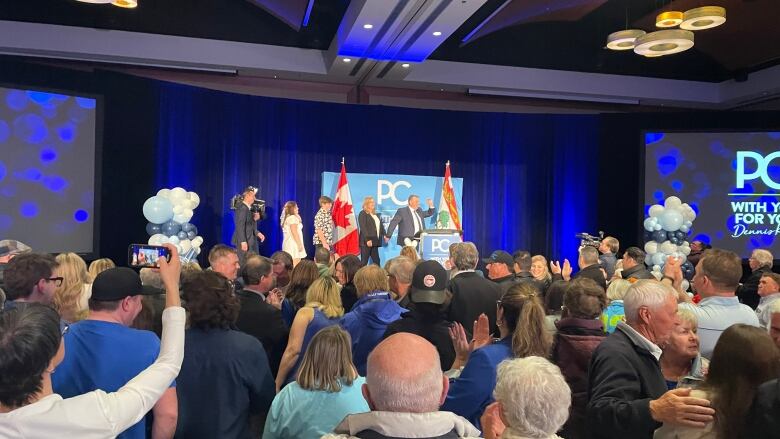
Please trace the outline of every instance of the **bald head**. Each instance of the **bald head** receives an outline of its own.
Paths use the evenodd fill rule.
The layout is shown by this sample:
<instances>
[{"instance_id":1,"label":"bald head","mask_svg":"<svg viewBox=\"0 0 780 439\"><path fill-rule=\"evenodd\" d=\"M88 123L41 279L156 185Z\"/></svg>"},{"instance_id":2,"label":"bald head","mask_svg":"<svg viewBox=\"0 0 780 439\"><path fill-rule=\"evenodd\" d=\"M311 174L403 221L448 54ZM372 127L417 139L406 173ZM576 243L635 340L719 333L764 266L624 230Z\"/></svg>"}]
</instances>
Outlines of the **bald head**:
<instances>
[{"instance_id":1,"label":"bald head","mask_svg":"<svg viewBox=\"0 0 780 439\"><path fill-rule=\"evenodd\" d=\"M372 410L381 411L423 413L437 411L445 398L448 388L448 381L442 372L438 353L434 346L422 337L408 333L398 333L387 338L374 349L368 358L366 381L363 392Z\"/></svg>"}]
</instances>

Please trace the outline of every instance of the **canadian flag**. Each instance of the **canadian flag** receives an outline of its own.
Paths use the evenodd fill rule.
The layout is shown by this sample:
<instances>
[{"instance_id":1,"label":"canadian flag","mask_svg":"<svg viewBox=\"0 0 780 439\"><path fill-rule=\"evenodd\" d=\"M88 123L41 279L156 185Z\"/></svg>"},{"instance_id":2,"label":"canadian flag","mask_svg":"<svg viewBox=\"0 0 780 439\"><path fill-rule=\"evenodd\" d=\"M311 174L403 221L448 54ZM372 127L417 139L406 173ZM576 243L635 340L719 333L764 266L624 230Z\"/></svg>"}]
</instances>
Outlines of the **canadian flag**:
<instances>
[{"instance_id":1,"label":"canadian flag","mask_svg":"<svg viewBox=\"0 0 780 439\"><path fill-rule=\"evenodd\" d=\"M449 229L462 230L453 186L451 181L450 162L447 160L444 179L437 217L436 225L438 229Z\"/></svg>"},{"instance_id":2,"label":"canadian flag","mask_svg":"<svg viewBox=\"0 0 780 439\"><path fill-rule=\"evenodd\" d=\"M347 179L345 165L342 160L341 173L332 211L333 220L336 227L335 240L334 244L335 250L339 255L354 254L359 254L359 241L356 217L354 213L352 201Z\"/></svg>"}]
</instances>

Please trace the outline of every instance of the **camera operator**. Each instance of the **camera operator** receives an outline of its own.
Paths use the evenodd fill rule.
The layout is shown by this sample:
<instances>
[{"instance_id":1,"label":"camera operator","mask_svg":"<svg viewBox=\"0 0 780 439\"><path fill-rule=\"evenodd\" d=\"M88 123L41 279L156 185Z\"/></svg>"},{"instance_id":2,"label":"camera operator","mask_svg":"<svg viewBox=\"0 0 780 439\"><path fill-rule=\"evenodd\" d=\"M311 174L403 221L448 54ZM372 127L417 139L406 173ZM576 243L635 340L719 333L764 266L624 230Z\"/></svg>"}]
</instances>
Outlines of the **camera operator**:
<instances>
[{"instance_id":1,"label":"camera operator","mask_svg":"<svg viewBox=\"0 0 780 439\"><path fill-rule=\"evenodd\" d=\"M235 227L232 242L235 246L239 256L239 260L242 265L245 261L247 252L259 253L257 238L262 242L265 240L265 236L257 230L257 222L260 218L260 212L251 212L251 206L255 200L256 188L252 186L248 186L242 193L243 199L241 203L236 207L234 216L235 222Z\"/></svg>"}]
</instances>

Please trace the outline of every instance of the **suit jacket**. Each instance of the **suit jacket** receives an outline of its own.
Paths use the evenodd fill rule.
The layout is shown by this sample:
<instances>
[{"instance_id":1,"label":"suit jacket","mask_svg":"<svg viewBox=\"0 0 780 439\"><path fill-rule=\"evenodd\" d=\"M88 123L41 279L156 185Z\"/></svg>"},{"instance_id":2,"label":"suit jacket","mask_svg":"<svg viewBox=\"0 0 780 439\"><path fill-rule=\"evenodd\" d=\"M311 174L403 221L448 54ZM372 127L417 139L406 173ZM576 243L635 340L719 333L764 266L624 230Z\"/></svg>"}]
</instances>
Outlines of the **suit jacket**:
<instances>
[{"instance_id":1,"label":"suit jacket","mask_svg":"<svg viewBox=\"0 0 780 439\"><path fill-rule=\"evenodd\" d=\"M764 274L773 272L770 267L762 266L753 271L744 282L737 290L737 295L741 303L751 307L751 308L756 309L760 300L757 291L760 279Z\"/></svg>"},{"instance_id":2,"label":"suit jacket","mask_svg":"<svg viewBox=\"0 0 780 439\"><path fill-rule=\"evenodd\" d=\"M489 318L491 330L494 334L498 334L496 324L497 301L501 299L503 291L500 285L492 281L479 276L476 272L466 272L458 274L449 281L449 289L452 294L452 299L445 318L449 321L461 323L470 338L473 328L473 324L480 314L485 313Z\"/></svg>"},{"instance_id":3,"label":"suit jacket","mask_svg":"<svg viewBox=\"0 0 780 439\"><path fill-rule=\"evenodd\" d=\"M240 242L248 242L249 250L253 250L253 245L256 241L256 222L253 218L253 215L247 206L242 202L236 210L234 216L235 226L232 241L235 247L240 249ZM255 247L253 251L258 251Z\"/></svg>"},{"instance_id":4,"label":"suit jacket","mask_svg":"<svg viewBox=\"0 0 780 439\"><path fill-rule=\"evenodd\" d=\"M359 245L362 247L368 247L367 242L372 241L372 247L381 247L383 243L382 237L385 235L385 230L380 217L379 224L379 230L376 230L376 225L371 215L363 210L361 210L358 216L359 234Z\"/></svg>"},{"instance_id":5,"label":"suit jacket","mask_svg":"<svg viewBox=\"0 0 780 439\"><path fill-rule=\"evenodd\" d=\"M636 344L622 328L622 321L613 334L609 335L595 350L591 358L588 376L588 398L586 423L592 439L624 438L651 439L655 430L662 425L652 418L649 409L649 401L658 398L668 390L658 362L647 349Z\"/></svg>"},{"instance_id":6,"label":"suit jacket","mask_svg":"<svg viewBox=\"0 0 780 439\"><path fill-rule=\"evenodd\" d=\"M398 233L397 244L404 246L404 238L412 238L414 235L414 230L415 228L411 210L406 206L398 209L388 226L386 236L389 237L394 233L396 227L398 227ZM420 231L425 230L425 224L424 219L433 215L435 208L430 208L424 212L419 206L416 211L421 220L421 226Z\"/></svg>"},{"instance_id":7,"label":"suit jacket","mask_svg":"<svg viewBox=\"0 0 780 439\"><path fill-rule=\"evenodd\" d=\"M572 279L581 277L585 278L589 278L595 281L599 285L606 290L607 287L606 280L602 271L602 267L598 264L593 264L582 269L572 276Z\"/></svg>"},{"instance_id":8,"label":"suit jacket","mask_svg":"<svg viewBox=\"0 0 780 439\"><path fill-rule=\"evenodd\" d=\"M288 337L288 328L284 323L280 311L269 304L258 293L248 290L237 291L241 306L236 326L239 330L257 338L262 344L267 354L272 372L276 376L282 355L286 348Z\"/></svg>"}]
</instances>

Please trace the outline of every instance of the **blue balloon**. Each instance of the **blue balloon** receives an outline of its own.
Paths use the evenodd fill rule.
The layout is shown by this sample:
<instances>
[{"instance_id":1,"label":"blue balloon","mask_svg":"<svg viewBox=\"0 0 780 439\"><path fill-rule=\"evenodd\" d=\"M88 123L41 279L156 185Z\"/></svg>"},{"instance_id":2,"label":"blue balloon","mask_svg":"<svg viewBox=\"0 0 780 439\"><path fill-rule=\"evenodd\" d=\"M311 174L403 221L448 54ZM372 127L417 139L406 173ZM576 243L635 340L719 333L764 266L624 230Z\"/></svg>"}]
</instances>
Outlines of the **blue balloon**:
<instances>
[{"instance_id":1,"label":"blue balloon","mask_svg":"<svg viewBox=\"0 0 780 439\"><path fill-rule=\"evenodd\" d=\"M149 223L160 224L165 223L173 218L173 205L168 199L158 196L153 196L145 201L142 209L144 216Z\"/></svg>"},{"instance_id":2,"label":"blue balloon","mask_svg":"<svg viewBox=\"0 0 780 439\"><path fill-rule=\"evenodd\" d=\"M167 222L161 226L161 232L166 236L172 236L177 235L181 230L181 225L171 220Z\"/></svg>"},{"instance_id":3,"label":"blue balloon","mask_svg":"<svg viewBox=\"0 0 780 439\"><path fill-rule=\"evenodd\" d=\"M187 232L188 232L194 229L195 227L194 225L188 222L184 223L181 226L182 231Z\"/></svg>"},{"instance_id":4,"label":"blue balloon","mask_svg":"<svg viewBox=\"0 0 780 439\"><path fill-rule=\"evenodd\" d=\"M188 239L188 233L183 230L180 230L177 235L180 240Z\"/></svg>"},{"instance_id":5,"label":"blue balloon","mask_svg":"<svg viewBox=\"0 0 780 439\"><path fill-rule=\"evenodd\" d=\"M650 217L645 219L643 225L645 230L648 231L653 231L655 226L656 222L655 218Z\"/></svg>"},{"instance_id":6,"label":"blue balloon","mask_svg":"<svg viewBox=\"0 0 780 439\"><path fill-rule=\"evenodd\" d=\"M675 231L679 230L684 223L684 218L680 212L676 210L670 209L665 209L664 213L661 216L659 221L663 229L667 231Z\"/></svg>"},{"instance_id":7,"label":"blue balloon","mask_svg":"<svg viewBox=\"0 0 780 439\"><path fill-rule=\"evenodd\" d=\"M652 234L652 239L655 241L660 244L667 240L667 235L665 231L660 230L658 231L654 231Z\"/></svg>"},{"instance_id":8,"label":"blue balloon","mask_svg":"<svg viewBox=\"0 0 780 439\"><path fill-rule=\"evenodd\" d=\"M652 240L653 240L653 235L651 231L647 231L647 229L644 233L644 242L648 242Z\"/></svg>"},{"instance_id":9,"label":"blue balloon","mask_svg":"<svg viewBox=\"0 0 780 439\"><path fill-rule=\"evenodd\" d=\"M676 231L678 232L674 232L676 237L680 240L684 240L687 238L687 234L685 232L681 231Z\"/></svg>"},{"instance_id":10,"label":"blue balloon","mask_svg":"<svg viewBox=\"0 0 780 439\"><path fill-rule=\"evenodd\" d=\"M146 231L151 237L152 235L161 233L161 224L149 223L148 223L146 227Z\"/></svg>"},{"instance_id":11,"label":"blue balloon","mask_svg":"<svg viewBox=\"0 0 780 439\"><path fill-rule=\"evenodd\" d=\"M194 239L197 235L197 234L195 231L191 230L187 232L186 231L187 237L187 239L191 239L190 240Z\"/></svg>"}]
</instances>

